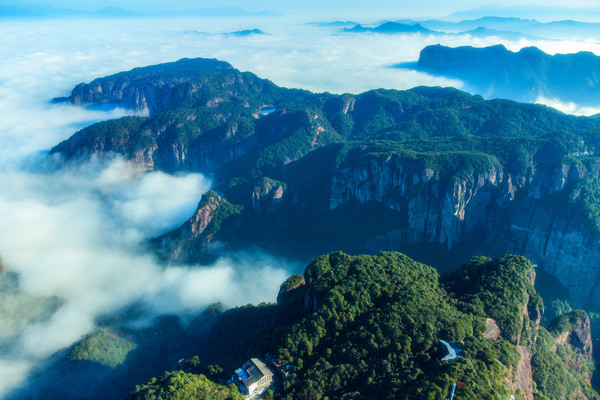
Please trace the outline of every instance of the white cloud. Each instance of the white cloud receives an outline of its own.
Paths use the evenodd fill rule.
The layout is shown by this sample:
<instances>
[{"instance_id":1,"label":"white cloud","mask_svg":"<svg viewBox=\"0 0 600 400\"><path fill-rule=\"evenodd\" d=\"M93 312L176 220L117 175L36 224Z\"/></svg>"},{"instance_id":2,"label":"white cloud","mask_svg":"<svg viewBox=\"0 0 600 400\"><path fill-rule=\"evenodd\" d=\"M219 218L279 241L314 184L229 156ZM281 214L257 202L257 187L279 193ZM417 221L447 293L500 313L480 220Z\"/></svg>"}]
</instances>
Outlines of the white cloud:
<instances>
[{"instance_id":1,"label":"white cloud","mask_svg":"<svg viewBox=\"0 0 600 400\"><path fill-rule=\"evenodd\" d=\"M549 106L565 113L580 116L591 116L600 113L600 107L588 107L580 106L572 102L564 103L557 99L551 98L547 98L542 96L536 99L535 103L542 104Z\"/></svg>"},{"instance_id":2,"label":"white cloud","mask_svg":"<svg viewBox=\"0 0 600 400\"><path fill-rule=\"evenodd\" d=\"M0 376L2 376L2 385L0 386L0 390L17 386L23 381L23 377L27 375L31 367L30 362L20 359L15 360L14 358L10 358L6 359L0 357Z\"/></svg>"},{"instance_id":3,"label":"white cloud","mask_svg":"<svg viewBox=\"0 0 600 400\"><path fill-rule=\"evenodd\" d=\"M108 163L92 163L79 170L60 170L51 174L4 170L2 176L4 192L0 195L0 240L4 262L8 270L18 274L21 293L8 298L0 307L0 345L10 345L13 350L13 359L30 362L41 359L70 344L94 328L97 317L120 309L130 304L142 302L152 314L197 312L212 302L221 301L228 305L274 300L280 283L296 267L260 254L248 254L244 263L225 256L210 266L160 266L150 254L140 253L139 246L145 238L180 224L192 213L200 196L208 187L207 180L196 174L179 177L156 173L137 176L127 169L127 164L118 158ZM56 311L50 307L39 312L30 311L16 319L14 314L34 303L42 303L52 298L59 298ZM262 277L257 284L246 285L254 274ZM11 381L0 380L0 389L5 390ZM9 368L3 361L0 355L0 368Z\"/></svg>"}]
</instances>

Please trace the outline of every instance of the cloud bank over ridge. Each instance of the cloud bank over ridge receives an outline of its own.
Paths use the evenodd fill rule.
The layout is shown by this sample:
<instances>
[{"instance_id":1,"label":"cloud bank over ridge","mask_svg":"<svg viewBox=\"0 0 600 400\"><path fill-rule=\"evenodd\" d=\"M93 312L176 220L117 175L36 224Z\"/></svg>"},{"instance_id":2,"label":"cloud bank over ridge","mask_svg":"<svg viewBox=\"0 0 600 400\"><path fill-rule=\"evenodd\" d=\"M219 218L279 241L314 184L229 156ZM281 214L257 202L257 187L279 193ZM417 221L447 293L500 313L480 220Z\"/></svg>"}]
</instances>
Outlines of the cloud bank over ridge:
<instances>
[{"instance_id":1,"label":"cloud bank over ridge","mask_svg":"<svg viewBox=\"0 0 600 400\"><path fill-rule=\"evenodd\" d=\"M390 68L397 63L417 60L420 49L430 44L486 46L497 43L497 38L476 39L468 36L393 35L345 35L332 28L319 28L283 18L225 20L224 19L184 19L72 21L8 21L0 26L0 58L0 111L0 252L9 273L0 284L0 393L23 381L31 367L54 352L69 345L94 328L97 317L136 303L146 304L155 314L192 312L218 300L230 305L274 300L281 281L301 266L258 253L225 255L212 266L159 266L151 255L143 252L143 240L178 226L191 215L202 193L210 188L210 180L198 174L172 176L157 172L142 174L120 159L97 161L81 166L44 171L41 164L47 149L70 136L75 131L94 122L131 113L124 109L98 110L49 104L48 99L67 94L75 84L135 67L191 57L218 58L283 86L338 93L359 92L374 88L406 89L420 85L461 86L461 82L433 77L420 72ZM600 53L598 40L583 41L502 42L513 51L533 44L550 53L585 49ZM242 37L221 34L257 27L270 35ZM259 285L245 284L251 275Z\"/></svg>"}]
</instances>

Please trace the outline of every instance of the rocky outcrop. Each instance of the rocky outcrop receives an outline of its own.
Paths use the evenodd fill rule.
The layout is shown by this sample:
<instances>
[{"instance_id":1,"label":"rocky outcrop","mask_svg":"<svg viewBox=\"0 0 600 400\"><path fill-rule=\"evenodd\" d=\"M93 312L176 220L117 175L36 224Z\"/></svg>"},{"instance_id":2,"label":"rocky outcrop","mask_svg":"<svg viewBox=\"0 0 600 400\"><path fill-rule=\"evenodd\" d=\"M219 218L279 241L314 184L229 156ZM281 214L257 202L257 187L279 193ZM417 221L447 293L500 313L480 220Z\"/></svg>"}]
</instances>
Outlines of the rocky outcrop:
<instances>
[{"instance_id":1,"label":"rocky outcrop","mask_svg":"<svg viewBox=\"0 0 600 400\"><path fill-rule=\"evenodd\" d=\"M151 243L161 258L166 261L181 262L187 262L198 258L204 246L213 241L213 237L220 231L222 224L226 222L229 218L240 213L242 209L241 207L232 205L229 202L213 192L209 192L202 197L193 216L179 228L151 241Z\"/></svg>"},{"instance_id":2,"label":"rocky outcrop","mask_svg":"<svg viewBox=\"0 0 600 400\"><path fill-rule=\"evenodd\" d=\"M512 376L509 380L509 386L516 392L520 392L524 399L529 400L534 400L533 391L533 377L531 361L531 357L526 347L517 345L517 349L519 353L520 359L516 371L512 371Z\"/></svg>"},{"instance_id":3,"label":"rocky outcrop","mask_svg":"<svg viewBox=\"0 0 600 400\"><path fill-rule=\"evenodd\" d=\"M189 230L184 233L182 231L182 236L189 240L194 240L203 233L211 222L214 216L214 212L218 209L220 204L223 200L217 195L213 195L208 197L197 209L196 211L185 226Z\"/></svg>"},{"instance_id":4,"label":"rocky outcrop","mask_svg":"<svg viewBox=\"0 0 600 400\"><path fill-rule=\"evenodd\" d=\"M490 318L486 318L486 329L483 335L484 338L490 340L499 338L501 335L501 331L496 323L497 322Z\"/></svg>"},{"instance_id":5,"label":"rocky outcrop","mask_svg":"<svg viewBox=\"0 0 600 400\"><path fill-rule=\"evenodd\" d=\"M593 345L591 333L590 320L589 316L584 311L574 311L556 318L558 319L551 324L557 334L556 343L564 346L580 354L588 361L593 361ZM564 330L563 333L559 331Z\"/></svg>"},{"instance_id":6,"label":"rocky outcrop","mask_svg":"<svg viewBox=\"0 0 600 400\"><path fill-rule=\"evenodd\" d=\"M256 185L252 193L252 207L259 212L262 210L272 210L282 201L286 187L285 183L284 183L267 178L265 178L257 185Z\"/></svg>"}]
</instances>

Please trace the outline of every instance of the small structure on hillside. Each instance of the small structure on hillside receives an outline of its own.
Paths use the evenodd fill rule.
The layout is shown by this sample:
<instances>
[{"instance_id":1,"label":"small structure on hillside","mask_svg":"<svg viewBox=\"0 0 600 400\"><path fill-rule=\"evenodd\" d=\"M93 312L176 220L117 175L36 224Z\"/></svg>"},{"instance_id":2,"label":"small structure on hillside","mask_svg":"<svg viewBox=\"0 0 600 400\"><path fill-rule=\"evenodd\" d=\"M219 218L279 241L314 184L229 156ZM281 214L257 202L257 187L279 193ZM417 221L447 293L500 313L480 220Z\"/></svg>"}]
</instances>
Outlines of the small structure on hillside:
<instances>
[{"instance_id":1,"label":"small structure on hillside","mask_svg":"<svg viewBox=\"0 0 600 400\"><path fill-rule=\"evenodd\" d=\"M242 368L237 369L233 377L233 381L246 396L253 396L263 392L273 385L273 373L269 367L262 361L256 358L253 358L243 364Z\"/></svg>"},{"instance_id":2,"label":"small structure on hillside","mask_svg":"<svg viewBox=\"0 0 600 400\"><path fill-rule=\"evenodd\" d=\"M451 342L443 340L439 340L446 348L448 352L448 354L440 360L445 361L451 361L461 356L462 356L462 349L455 342Z\"/></svg>"},{"instance_id":3,"label":"small structure on hillside","mask_svg":"<svg viewBox=\"0 0 600 400\"><path fill-rule=\"evenodd\" d=\"M273 105L264 105L266 106L262 106L259 112L260 117L261 116L265 116L271 114L277 110Z\"/></svg>"}]
</instances>

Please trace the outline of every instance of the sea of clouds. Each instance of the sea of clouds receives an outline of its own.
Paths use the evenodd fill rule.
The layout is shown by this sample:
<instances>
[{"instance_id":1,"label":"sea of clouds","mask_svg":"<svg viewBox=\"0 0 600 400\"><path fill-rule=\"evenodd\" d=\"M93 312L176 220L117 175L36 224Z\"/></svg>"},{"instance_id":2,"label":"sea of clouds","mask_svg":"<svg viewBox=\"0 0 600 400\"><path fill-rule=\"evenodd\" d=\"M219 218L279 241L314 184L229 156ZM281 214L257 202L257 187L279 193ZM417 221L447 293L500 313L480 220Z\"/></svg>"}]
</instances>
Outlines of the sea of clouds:
<instances>
[{"instance_id":1,"label":"sea of clouds","mask_svg":"<svg viewBox=\"0 0 600 400\"><path fill-rule=\"evenodd\" d=\"M190 313L219 300L230 306L275 300L279 285L290 273L301 271L301 264L254 251L242 257L226 254L213 264L200 266L160 265L142 247L145 240L177 227L191 216L202 194L211 187L210 179L199 174L173 175L140 172L122 159L94 160L83 165L58 168L46 155L48 149L93 122L133 114L123 109L98 110L50 103L51 98L67 95L77 83L136 67L191 57L217 58L283 86L338 93L355 93L378 87L404 89L422 85L462 86L461 82L433 77L421 72L391 67L399 63L417 61L420 50L430 44L487 46L500 42L513 51L534 44L550 54L586 50L600 54L599 41L522 41L513 43L491 38L483 40L465 36L340 34L337 28L308 25L301 21L277 17L236 19L185 19L45 20L3 21L0 25L0 217L0 254L6 269L15 279L0 285L0 397L10 389L24 384L30 370L38 363L95 328L97 317L142 301L155 313ZM259 28L268 34L236 37L227 32ZM570 103L562 108L572 113L597 113Z\"/></svg>"}]
</instances>

